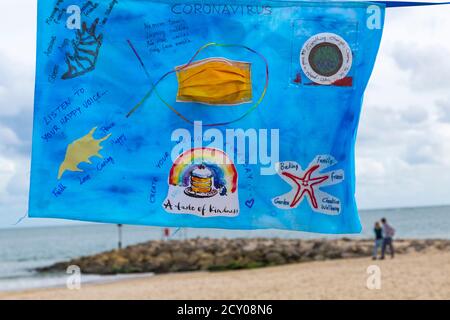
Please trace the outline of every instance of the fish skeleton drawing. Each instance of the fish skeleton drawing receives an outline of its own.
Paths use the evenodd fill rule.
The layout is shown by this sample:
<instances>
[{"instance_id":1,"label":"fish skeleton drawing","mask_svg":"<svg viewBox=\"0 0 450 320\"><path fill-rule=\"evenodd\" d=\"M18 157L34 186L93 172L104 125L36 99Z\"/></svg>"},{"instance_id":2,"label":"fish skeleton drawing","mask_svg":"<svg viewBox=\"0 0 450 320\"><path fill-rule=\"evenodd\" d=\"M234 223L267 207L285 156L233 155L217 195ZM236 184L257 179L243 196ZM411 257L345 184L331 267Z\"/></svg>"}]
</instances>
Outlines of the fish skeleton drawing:
<instances>
[{"instance_id":1,"label":"fish skeleton drawing","mask_svg":"<svg viewBox=\"0 0 450 320\"><path fill-rule=\"evenodd\" d=\"M65 171L81 172L84 171L77 166L83 162L91 164L90 158L95 156L101 158L103 156L98 152L103 148L100 144L111 136L111 134L109 134L100 139L96 139L92 136L97 128L98 127L94 127L88 134L74 141L68 145L66 152L65 158L59 168L58 175L58 180L61 178Z\"/></svg>"},{"instance_id":2,"label":"fish skeleton drawing","mask_svg":"<svg viewBox=\"0 0 450 320\"><path fill-rule=\"evenodd\" d=\"M67 53L65 59L69 70L61 76L63 80L71 79L82 75L95 69L96 64L103 38L102 34L96 36L96 28L99 20L97 18L88 29L85 22L82 26L82 31L77 30L76 38L73 42L73 54Z\"/></svg>"}]
</instances>

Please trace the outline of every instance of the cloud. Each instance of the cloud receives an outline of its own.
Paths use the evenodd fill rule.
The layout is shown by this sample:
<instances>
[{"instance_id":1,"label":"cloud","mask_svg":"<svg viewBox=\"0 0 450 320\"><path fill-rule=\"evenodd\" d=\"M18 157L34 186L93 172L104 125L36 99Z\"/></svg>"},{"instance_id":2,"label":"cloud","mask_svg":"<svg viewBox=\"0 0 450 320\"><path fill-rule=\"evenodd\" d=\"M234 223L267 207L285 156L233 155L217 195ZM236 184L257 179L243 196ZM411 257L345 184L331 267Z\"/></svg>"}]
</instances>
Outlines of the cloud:
<instances>
[{"instance_id":1,"label":"cloud","mask_svg":"<svg viewBox=\"0 0 450 320\"><path fill-rule=\"evenodd\" d=\"M356 174L358 178L363 184L367 181L369 181L374 184L383 184L385 178L386 170L384 164L379 160L368 157L359 157L356 166Z\"/></svg>"},{"instance_id":2,"label":"cloud","mask_svg":"<svg viewBox=\"0 0 450 320\"><path fill-rule=\"evenodd\" d=\"M446 123L450 123L450 99L446 100L447 101L441 100L437 101L436 104L439 110L439 120L442 122Z\"/></svg>"},{"instance_id":3,"label":"cloud","mask_svg":"<svg viewBox=\"0 0 450 320\"><path fill-rule=\"evenodd\" d=\"M375 68L367 90L358 133L356 153L357 183L357 193L358 203L364 207L386 207L443 204L449 204L447 192L450 184L450 77L446 76L450 73L450 43L441 39L446 39L446 30L450 30L449 7L438 7L434 8L415 8L388 11L383 39Z\"/></svg>"},{"instance_id":4,"label":"cloud","mask_svg":"<svg viewBox=\"0 0 450 320\"><path fill-rule=\"evenodd\" d=\"M31 144L32 118L34 87L34 62L36 22L36 2L32 0L23 0L19 1L1 1L0 6L0 28L2 32L2 45L0 49L0 227L9 226L26 213L27 207Z\"/></svg>"},{"instance_id":5,"label":"cloud","mask_svg":"<svg viewBox=\"0 0 450 320\"><path fill-rule=\"evenodd\" d=\"M20 141L15 132L11 129L7 127L3 126L1 127L0 128L0 141L3 141L2 147L15 146L20 143Z\"/></svg>"},{"instance_id":6,"label":"cloud","mask_svg":"<svg viewBox=\"0 0 450 320\"><path fill-rule=\"evenodd\" d=\"M32 111L33 104L34 72L34 68L23 64L15 58L10 57L0 51L0 102L0 116L13 116L22 113L28 113Z\"/></svg>"},{"instance_id":7,"label":"cloud","mask_svg":"<svg viewBox=\"0 0 450 320\"><path fill-rule=\"evenodd\" d=\"M6 191L6 189L8 186L11 180L14 176L16 172L16 167L13 161L7 158L1 157L0 158L0 195L5 195Z\"/></svg>"},{"instance_id":8,"label":"cloud","mask_svg":"<svg viewBox=\"0 0 450 320\"><path fill-rule=\"evenodd\" d=\"M428 109L421 106L409 106L401 115L402 120L406 122L410 125L422 124L423 123L427 122L427 121L429 117L429 111Z\"/></svg>"},{"instance_id":9,"label":"cloud","mask_svg":"<svg viewBox=\"0 0 450 320\"><path fill-rule=\"evenodd\" d=\"M450 87L450 58L450 50L442 44L438 43L433 46L425 46L421 47L417 42L403 43L400 42L392 48L392 54L396 63L402 71L407 71L409 76L409 84L412 89L431 90L437 90L441 89L448 90Z\"/></svg>"}]
</instances>

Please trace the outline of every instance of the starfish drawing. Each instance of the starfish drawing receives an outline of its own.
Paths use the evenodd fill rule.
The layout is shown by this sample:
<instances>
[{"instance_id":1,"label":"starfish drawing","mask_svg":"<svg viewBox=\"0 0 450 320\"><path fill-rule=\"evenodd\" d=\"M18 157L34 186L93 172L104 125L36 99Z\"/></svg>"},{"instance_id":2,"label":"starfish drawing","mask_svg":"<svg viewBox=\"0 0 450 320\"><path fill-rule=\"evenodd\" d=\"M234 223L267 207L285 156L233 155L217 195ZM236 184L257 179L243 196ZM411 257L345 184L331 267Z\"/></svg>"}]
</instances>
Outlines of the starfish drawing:
<instances>
[{"instance_id":1,"label":"starfish drawing","mask_svg":"<svg viewBox=\"0 0 450 320\"><path fill-rule=\"evenodd\" d=\"M322 188L332 186L340 183L344 181L344 171L339 169L323 172L326 168L336 165L337 161L330 155L322 154L315 157L303 171L301 165L294 161L284 161L277 163L277 173L283 180L291 186L291 190L284 194L272 198L272 202L275 207L284 210L289 210L297 208L302 201L306 198L312 210L319 213L330 215L335 215L340 214L342 205L341 199L334 195L325 192Z\"/></svg>"},{"instance_id":2,"label":"starfish drawing","mask_svg":"<svg viewBox=\"0 0 450 320\"><path fill-rule=\"evenodd\" d=\"M315 196L314 187L318 186L330 178L327 175L311 178L311 175L321 166L317 165L314 165L306 171L302 177L297 176L288 172L282 172L283 175L293 180L297 187L295 195L290 205L291 208L295 207L303 198L306 194L309 196L312 206L317 209L318 205L317 200Z\"/></svg>"}]
</instances>

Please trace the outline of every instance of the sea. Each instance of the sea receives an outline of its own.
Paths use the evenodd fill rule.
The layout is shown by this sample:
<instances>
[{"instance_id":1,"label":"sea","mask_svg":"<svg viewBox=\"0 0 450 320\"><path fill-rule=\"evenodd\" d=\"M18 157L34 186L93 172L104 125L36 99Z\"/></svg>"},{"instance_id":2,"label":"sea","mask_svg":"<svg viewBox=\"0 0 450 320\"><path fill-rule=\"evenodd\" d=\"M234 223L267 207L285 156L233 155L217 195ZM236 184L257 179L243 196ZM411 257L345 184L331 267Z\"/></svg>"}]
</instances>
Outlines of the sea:
<instances>
[{"instance_id":1,"label":"sea","mask_svg":"<svg viewBox=\"0 0 450 320\"><path fill-rule=\"evenodd\" d=\"M35 272L36 268L50 265L56 262L65 261L69 259L93 254L117 248L118 244L119 232L116 225L86 223L60 226L32 227L19 227L0 229L0 291L12 291L62 286L66 284L68 275L64 273L58 274L42 274ZM410 239L450 239L450 206L407 208L370 210L361 210L360 215L364 230L358 235L351 235L329 236L300 232L269 230L242 231L214 229L170 229L172 239L180 239L200 237L220 238L261 237L298 238L302 239L348 237L353 238L372 238L373 223L385 216L395 228L397 238ZM122 246L163 238L163 230L159 228L140 226L122 226ZM115 281L123 278L138 276L134 275L102 276L97 275L82 275L82 284L89 283Z\"/></svg>"}]
</instances>

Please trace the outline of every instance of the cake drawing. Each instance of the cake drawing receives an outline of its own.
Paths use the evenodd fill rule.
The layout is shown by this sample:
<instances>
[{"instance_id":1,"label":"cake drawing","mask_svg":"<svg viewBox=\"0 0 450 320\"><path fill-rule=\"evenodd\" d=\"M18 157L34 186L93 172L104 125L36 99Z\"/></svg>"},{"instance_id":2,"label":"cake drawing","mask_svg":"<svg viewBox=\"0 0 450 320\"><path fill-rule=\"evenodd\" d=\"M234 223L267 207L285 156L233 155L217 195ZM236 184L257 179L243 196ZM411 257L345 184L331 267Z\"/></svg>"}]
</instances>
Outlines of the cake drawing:
<instances>
[{"instance_id":1,"label":"cake drawing","mask_svg":"<svg viewBox=\"0 0 450 320\"><path fill-rule=\"evenodd\" d=\"M228 156L222 150L211 148L195 148L184 152L176 159L170 171L168 180L169 186L168 194L163 204L164 209L168 212L173 213L181 213L198 215L203 217L214 216L238 216L239 206L237 187L238 178L235 166Z\"/></svg>"},{"instance_id":2,"label":"cake drawing","mask_svg":"<svg viewBox=\"0 0 450 320\"><path fill-rule=\"evenodd\" d=\"M193 170L190 175L190 186L185 189L185 194L189 196L202 198L207 197L213 197L218 193L217 189L213 189L213 175L212 171L208 169L203 163Z\"/></svg>"}]
</instances>

